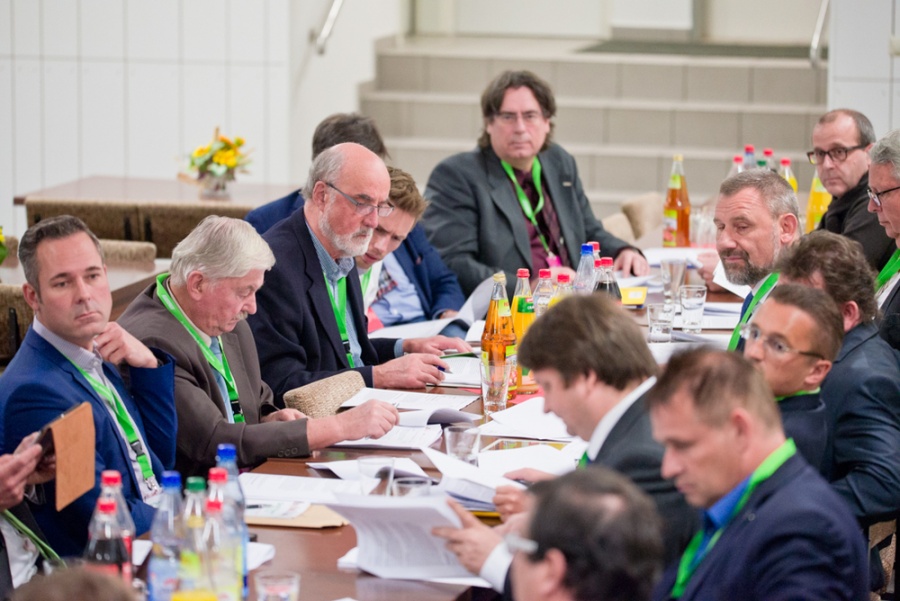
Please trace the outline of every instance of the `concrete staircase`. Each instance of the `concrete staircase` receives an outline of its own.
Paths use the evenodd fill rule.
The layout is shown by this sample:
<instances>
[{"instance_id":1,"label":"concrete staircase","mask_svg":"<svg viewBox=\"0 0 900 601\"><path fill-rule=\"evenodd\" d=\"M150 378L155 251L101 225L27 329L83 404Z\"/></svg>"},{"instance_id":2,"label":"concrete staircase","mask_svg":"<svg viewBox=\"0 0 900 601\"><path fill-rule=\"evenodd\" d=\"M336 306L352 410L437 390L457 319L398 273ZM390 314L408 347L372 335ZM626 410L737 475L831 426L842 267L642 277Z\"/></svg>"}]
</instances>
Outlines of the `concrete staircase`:
<instances>
[{"instance_id":1,"label":"concrete staircase","mask_svg":"<svg viewBox=\"0 0 900 601\"><path fill-rule=\"evenodd\" d=\"M497 38L416 38L385 41L378 53L376 79L361 89L361 111L376 120L395 164L411 172L423 190L433 166L450 154L473 148L481 128L480 93L491 78L504 69L530 69L548 81L555 91L558 106L554 138L576 157L583 183L599 218L616 211L623 200L647 191L664 191L673 153L682 152L692 201L699 205L715 194L735 155L748 143L775 149L776 157L790 156L800 183L801 198L808 189L814 170L805 157L814 123L825 109L826 71L812 68L806 60L590 53L580 52L594 41Z\"/></svg>"}]
</instances>

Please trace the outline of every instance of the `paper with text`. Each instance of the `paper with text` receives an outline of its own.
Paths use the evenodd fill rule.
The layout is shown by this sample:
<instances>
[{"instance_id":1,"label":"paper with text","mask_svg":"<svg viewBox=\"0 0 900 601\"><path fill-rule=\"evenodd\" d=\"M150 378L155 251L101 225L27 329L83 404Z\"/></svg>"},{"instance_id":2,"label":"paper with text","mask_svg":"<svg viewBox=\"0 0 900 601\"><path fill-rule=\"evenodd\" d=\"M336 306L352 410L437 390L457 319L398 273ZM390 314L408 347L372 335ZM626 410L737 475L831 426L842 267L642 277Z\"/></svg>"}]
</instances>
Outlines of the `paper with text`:
<instances>
[{"instance_id":1,"label":"paper with text","mask_svg":"<svg viewBox=\"0 0 900 601\"><path fill-rule=\"evenodd\" d=\"M355 482L336 479L312 477L290 476L247 472L240 474L239 480L247 498L247 503L252 504L256 502L277 501L306 501L312 503L322 503L335 500L335 494L354 494L359 492L359 484Z\"/></svg>"},{"instance_id":2,"label":"paper with text","mask_svg":"<svg viewBox=\"0 0 900 601\"><path fill-rule=\"evenodd\" d=\"M570 441L575 437L568 433L565 423L553 413L544 413L544 397L534 397L492 415L492 421L480 426L482 433L486 435L545 440Z\"/></svg>"},{"instance_id":3,"label":"paper with text","mask_svg":"<svg viewBox=\"0 0 900 601\"><path fill-rule=\"evenodd\" d=\"M383 436L377 439L367 438L349 441L342 441L333 445L339 447L376 448L409 449L417 449L429 446L441 438L442 432L441 426L437 424L423 427L415 427L395 426Z\"/></svg>"},{"instance_id":4,"label":"paper with text","mask_svg":"<svg viewBox=\"0 0 900 601\"><path fill-rule=\"evenodd\" d=\"M392 404L399 409L410 410L422 410L444 408L460 410L477 400L477 396L469 395L458 395L432 394L419 392L376 389L367 387L362 389L340 406L346 408L358 406L371 399L376 399ZM476 386L480 387L480 379Z\"/></svg>"}]
</instances>

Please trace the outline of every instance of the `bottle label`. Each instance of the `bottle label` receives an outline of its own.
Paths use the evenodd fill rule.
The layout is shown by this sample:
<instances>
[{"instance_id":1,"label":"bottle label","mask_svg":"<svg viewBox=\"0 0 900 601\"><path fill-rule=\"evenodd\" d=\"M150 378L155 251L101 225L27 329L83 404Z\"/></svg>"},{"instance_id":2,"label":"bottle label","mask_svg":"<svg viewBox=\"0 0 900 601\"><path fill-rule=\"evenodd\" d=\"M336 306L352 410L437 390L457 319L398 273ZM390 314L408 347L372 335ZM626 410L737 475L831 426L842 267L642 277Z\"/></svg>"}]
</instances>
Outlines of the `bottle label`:
<instances>
[{"instance_id":1,"label":"bottle label","mask_svg":"<svg viewBox=\"0 0 900 601\"><path fill-rule=\"evenodd\" d=\"M517 313L534 313L534 306L533 297L523 297L519 296L521 297L517 297Z\"/></svg>"},{"instance_id":2,"label":"bottle label","mask_svg":"<svg viewBox=\"0 0 900 601\"><path fill-rule=\"evenodd\" d=\"M670 210L668 209L663 211L663 237L662 241L664 247L672 247L676 246L678 226L678 214L677 210Z\"/></svg>"},{"instance_id":3,"label":"bottle label","mask_svg":"<svg viewBox=\"0 0 900 601\"><path fill-rule=\"evenodd\" d=\"M508 300L504 299L498 300L498 315L501 317L510 317L511 315L510 306Z\"/></svg>"},{"instance_id":4,"label":"bottle label","mask_svg":"<svg viewBox=\"0 0 900 601\"><path fill-rule=\"evenodd\" d=\"M680 175L676 173L671 173L669 182L668 189L681 189L682 185L682 181Z\"/></svg>"}]
</instances>

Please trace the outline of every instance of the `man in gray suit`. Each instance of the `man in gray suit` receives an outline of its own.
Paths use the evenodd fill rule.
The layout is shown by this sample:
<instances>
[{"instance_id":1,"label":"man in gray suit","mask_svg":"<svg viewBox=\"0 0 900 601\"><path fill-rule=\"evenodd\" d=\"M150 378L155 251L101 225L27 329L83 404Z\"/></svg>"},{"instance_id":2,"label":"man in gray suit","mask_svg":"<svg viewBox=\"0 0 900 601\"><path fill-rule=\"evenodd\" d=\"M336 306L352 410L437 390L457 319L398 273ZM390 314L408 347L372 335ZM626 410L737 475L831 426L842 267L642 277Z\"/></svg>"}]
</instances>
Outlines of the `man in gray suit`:
<instances>
[{"instance_id":1,"label":"man in gray suit","mask_svg":"<svg viewBox=\"0 0 900 601\"><path fill-rule=\"evenodd\" d=\"M293 457L307 455L311 449L327 447L341 440L383 436L397 421L398 413L391 404L373 400L339 415L311 420L295 409L278 409L273 403L273 392L261 379L257 350L245 317L256 311L256 291L262 286L265 272L276 262L268 244L244 221L210 215L173 250L171 274L163 274L132 303L118 322L139 339L172 355L176 359L175 400L178 419L176 469L187 475L204 473L215 464L216 447L222 442L236 445L239 465L252 467L270 457Z\"/></svg>"},{"instance_id":2,"label":"man in gray suit","mask_svg":"<svg viewBox=\"0 0 900 601\"><path fill-rule=\"evenodd\" d=\"M590 241L599 241L602 255L614 257L616 270L642 275L649 271L648 264L639 251L606 231L594 215L583 189L574 158L551 140L556 105L551 86L529 71L506 71L492 81L482 95L483 131L475 150L451 156L436 166L429 179L424 196L431 202L424 216L424 224L430 240L450 268L456 273L465 294L470 294L479 283L497 271L505 271L511 296L514 289L516 269L527 267L535 278L541 268L552 268L554 277L563 271L573 274L580 257L580 244Z\"/></svg>"}]
</instances>

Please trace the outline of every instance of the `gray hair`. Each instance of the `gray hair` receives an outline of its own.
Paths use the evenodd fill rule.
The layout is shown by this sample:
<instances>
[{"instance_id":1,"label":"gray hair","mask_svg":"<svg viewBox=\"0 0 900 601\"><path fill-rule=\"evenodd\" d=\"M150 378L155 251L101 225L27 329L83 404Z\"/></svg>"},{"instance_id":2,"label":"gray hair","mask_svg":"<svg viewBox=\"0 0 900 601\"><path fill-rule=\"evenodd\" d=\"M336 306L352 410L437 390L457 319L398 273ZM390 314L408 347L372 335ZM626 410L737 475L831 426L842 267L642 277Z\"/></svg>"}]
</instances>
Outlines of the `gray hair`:
<instances>
[{"instance_id":1,"label":"gray hair","mask_svg":"<svg viewBox=\"0 0 900 601\"><path fill-rule=\"evenodd\" d=\"M887 133L884 137L877 141L870 151L871 163L882 165L888 164L892 165L893 174L895 178L900 179L900 128Z\"/></svg>"},{"instance_id":2,"label":"gray hair","mask_svg":"<svg viewBox=\"0 0 900 601\"><path fill-rule=\"evenodd\" d=\"M780 176L766 169L750 169L727 178L720 184L719 197L730 197L747 188L752 188L760 194L768 209L772 218L776 220L784 214L793 214L799 221L799 207L797 197L788 183Z\"/></svg>"},{"instance_id":3,"label":"gray hair","mask_svg":"<svg viewBox=\"0 0 900 601\"><path fill-rule=\"evenodd\" d=\"M214 215L210 215L203 220L190 234L177 244L172 253L171 280L173 285L184 286L190 273L198 271L213 280L235 277L242 277L254 269L270 270L276 260L269 246L250 224L242 220Z\"/></svg>"},{"instance_id":4,"label":"gray hair","mask_svg":"<svg viewBox=\"0 0 900 601\"><path fill-rule=\"evenodd\" d=\"M27 230L19 243L18 256L28 283L39 295L39 274L37 258L37 250L40 243L45 240L63 239L81 232L87 234L93 243L102 261L105 265L104 255L99 240L83 221L76 217L69 215L60 215L39 221Z\"/></svg>"},{"instance_id":5,"label":"gray hair","mask_svg":"<svg viewBox=\"0 0 900 601\"><path fill-rule=\"evenodd\" d=\"M307 201L311 200L314 187L318 181L328 182L332 182L338 178L344 163L344 154L340 145L335 145L323 151L314 159L309 171L308 179L302 191L303 196Z\"/></svg>"}]
</instances>

